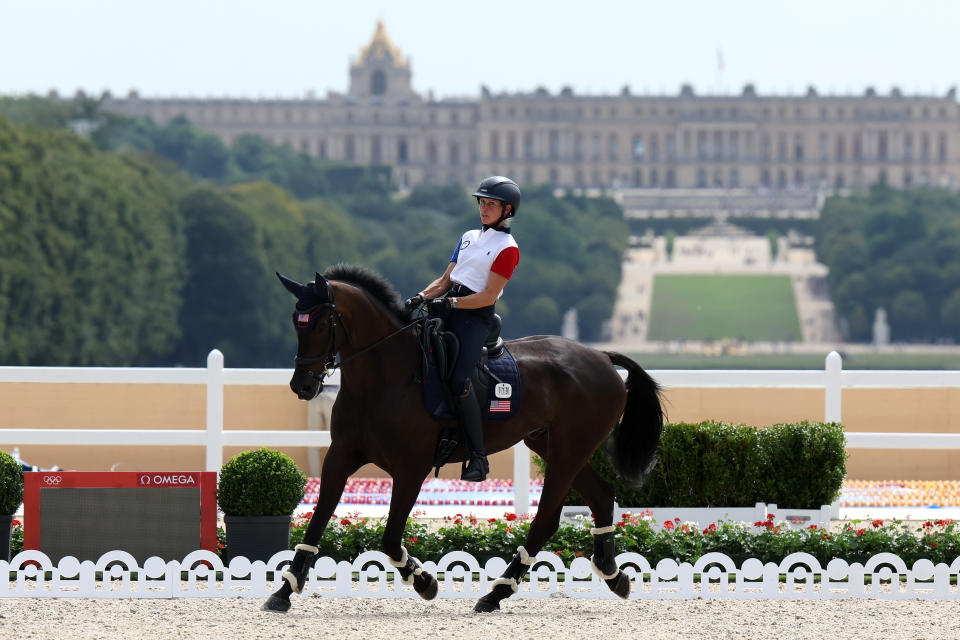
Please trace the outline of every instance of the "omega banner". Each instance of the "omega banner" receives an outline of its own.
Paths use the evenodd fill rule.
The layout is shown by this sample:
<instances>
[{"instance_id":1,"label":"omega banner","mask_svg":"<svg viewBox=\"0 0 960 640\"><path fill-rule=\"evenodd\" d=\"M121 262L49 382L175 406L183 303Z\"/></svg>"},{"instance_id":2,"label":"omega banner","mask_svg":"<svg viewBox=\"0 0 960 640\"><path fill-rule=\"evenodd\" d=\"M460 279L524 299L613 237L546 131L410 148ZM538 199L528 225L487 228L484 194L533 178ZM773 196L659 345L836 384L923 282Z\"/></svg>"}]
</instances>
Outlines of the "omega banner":
<instances>
[{"instance_id":1,"label":"omega banner","mask_svg":"<svg viewBox=\"0 0 960 640\"><path fill-rule=\"evenodd\" d=\"M95 560L108 551L119 550L131 553L139 563L154 555L167 560L180 560L187 554L198 549L216 551L217 545L216 472L87 472L41 471L25 473L24 500L24 548L42 551L56 563L64 556L73 556L81 560Z\"/></svg>"}]
</instances>

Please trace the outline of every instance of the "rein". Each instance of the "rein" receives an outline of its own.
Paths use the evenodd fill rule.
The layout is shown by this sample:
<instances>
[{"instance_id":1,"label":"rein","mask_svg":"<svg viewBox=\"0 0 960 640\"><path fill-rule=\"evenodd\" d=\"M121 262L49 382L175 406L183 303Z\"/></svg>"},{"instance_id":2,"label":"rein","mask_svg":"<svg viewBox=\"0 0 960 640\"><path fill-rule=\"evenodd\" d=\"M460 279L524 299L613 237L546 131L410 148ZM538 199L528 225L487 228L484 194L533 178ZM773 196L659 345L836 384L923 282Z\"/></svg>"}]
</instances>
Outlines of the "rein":
<instances>
[{"instance_id":1,"label":"rein","mask_svg":"<svg viewBox=\"0 0 960 640\"><path fill-rule=\"evenodd\" d=\"M368 345L345 359L335 363L334 358L337 352L336 341L337 318L346 332L347 327L334 301L317 305L304 314L300 313L294 313L294 324L298 331L308 331L313 323L313 317L316 312L322 310L330 310L331 312L328 317L330 339L327 346L327 357L302 357L298 355L294 358L295 366L314 364L321 362L325 364L323 373L308 372L319 377L322 384L324 378L353 359L373 349L417 324L422 320L417 319Z\"/></svg>"}]
</instances>

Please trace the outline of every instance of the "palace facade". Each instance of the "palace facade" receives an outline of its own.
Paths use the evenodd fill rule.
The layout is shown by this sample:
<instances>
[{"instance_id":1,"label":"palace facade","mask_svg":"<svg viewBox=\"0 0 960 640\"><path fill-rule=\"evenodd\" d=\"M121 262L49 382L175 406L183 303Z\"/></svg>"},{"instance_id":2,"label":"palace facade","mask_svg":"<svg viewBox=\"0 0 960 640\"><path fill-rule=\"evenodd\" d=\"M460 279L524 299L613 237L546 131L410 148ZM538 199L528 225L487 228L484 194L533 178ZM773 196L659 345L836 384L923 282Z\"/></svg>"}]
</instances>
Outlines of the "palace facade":
<instances>
[{"instance_id":1,"label":"palace facade","mask_svg":"<svg viewBox=\"0 0 960 640\"><path fill-rule=\"evenodd\" d=\"M870 89L860 96L820 95L812 86L804 96L761 96L749 84L736 96L702 96L686 85L674 96L633 95L626 87L619 95L576 95L570 88L553 95L543 88L529 93L495 94L484 88L476 98L458 99L419 95L411 89L411 65L378 22L375 33L350 66L350 84L347 94L331 92L325 99L222 99L142 98L134 91L124 98L106 97L103 108L121 114L150 116L160 124L182 114L199 126L215 132L229 145L244 133L256 133L271 141L331 160L392 165L399 186L455 182L470 186L486 175L505 174L524 184L549 183L557 187L606 188L810 190L860 188L881 181L896 187L931 185L960 188L960 109L953 88L944 96L908 96L895 89L883 96Z\"/></svg>"}]
</instances>

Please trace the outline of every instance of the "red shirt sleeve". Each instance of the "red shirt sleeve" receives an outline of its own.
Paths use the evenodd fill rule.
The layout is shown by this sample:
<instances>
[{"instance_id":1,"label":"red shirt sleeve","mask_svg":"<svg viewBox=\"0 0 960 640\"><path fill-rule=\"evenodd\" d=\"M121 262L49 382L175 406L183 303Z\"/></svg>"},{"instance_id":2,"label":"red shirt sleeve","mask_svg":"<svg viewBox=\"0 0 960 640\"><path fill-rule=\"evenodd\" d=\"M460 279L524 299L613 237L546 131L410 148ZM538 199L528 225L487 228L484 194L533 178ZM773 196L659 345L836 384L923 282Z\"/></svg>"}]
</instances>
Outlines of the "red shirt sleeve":
<instances>
[{"instance_id":1,"label":"red shirt sleeve","mask_svg":"<svg viewBox=\"0 0 960 640\"><path fill-rule=\"evenodd\" d=\"M511 277L519 260L519 248L510 246L500 252L491 267L491 271L508 279Z\"/></svg>"}]
</instances>

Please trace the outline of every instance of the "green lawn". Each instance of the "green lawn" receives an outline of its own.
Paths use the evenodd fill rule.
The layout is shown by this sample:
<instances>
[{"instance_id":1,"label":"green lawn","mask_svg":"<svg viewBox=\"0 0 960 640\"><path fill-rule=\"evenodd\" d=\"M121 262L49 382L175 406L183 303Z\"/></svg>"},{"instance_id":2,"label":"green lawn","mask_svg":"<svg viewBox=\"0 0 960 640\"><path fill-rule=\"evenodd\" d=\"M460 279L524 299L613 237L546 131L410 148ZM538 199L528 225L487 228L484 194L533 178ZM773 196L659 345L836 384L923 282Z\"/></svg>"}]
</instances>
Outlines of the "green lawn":
<instances>
[{"instance_id":1,"label":"green lawn","mask_svg":"<svg viewBox=\"0 0 960 640\"><path fill-rule=\"evenodd\" d=\"M799 341L802 337L791 283L788 276L716 275L658 275L654 277L649 339L655 341L683 339L692 340L718 340L730 338L752 341Z\"/></svg>"}]
</instances>

